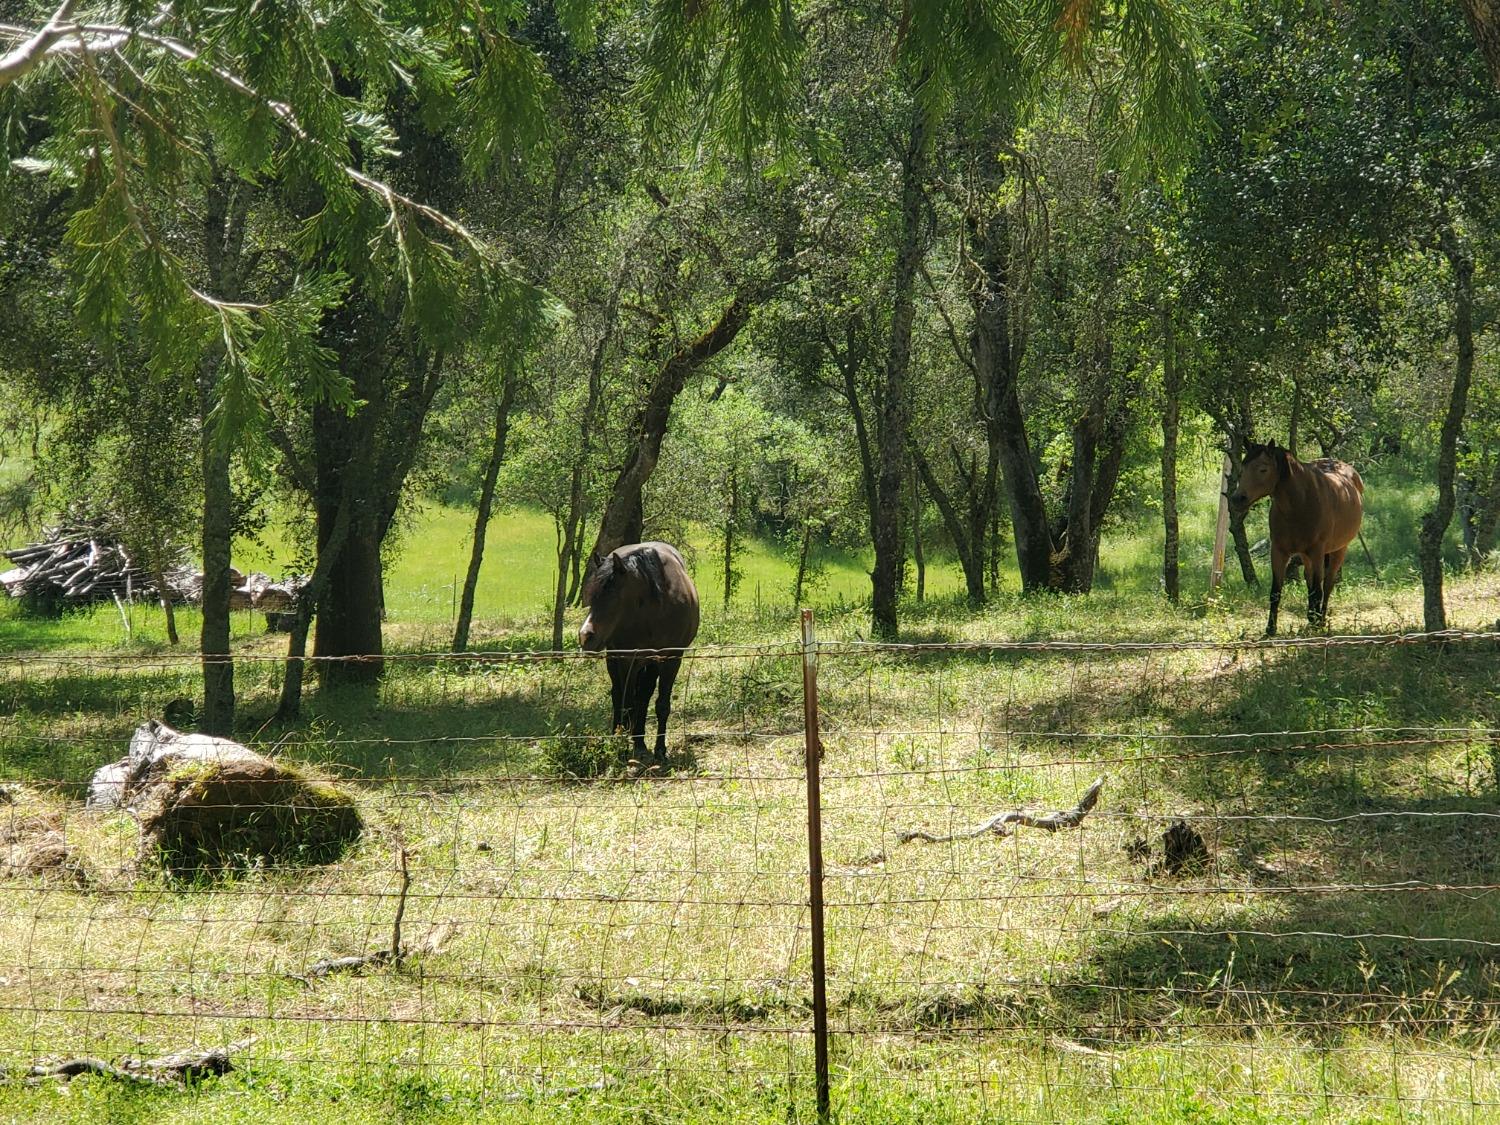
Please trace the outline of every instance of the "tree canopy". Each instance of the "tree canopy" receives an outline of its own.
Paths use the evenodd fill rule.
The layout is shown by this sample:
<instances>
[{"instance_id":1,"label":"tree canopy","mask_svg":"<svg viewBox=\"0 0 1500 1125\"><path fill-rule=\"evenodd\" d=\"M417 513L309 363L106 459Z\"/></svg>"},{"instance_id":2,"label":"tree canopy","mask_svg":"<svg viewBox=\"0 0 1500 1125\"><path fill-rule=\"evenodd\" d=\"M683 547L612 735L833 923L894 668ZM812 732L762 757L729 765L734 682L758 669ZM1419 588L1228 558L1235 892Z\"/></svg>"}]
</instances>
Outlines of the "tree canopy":
<instances>
[{"instance_id":1,"label":"tree canopy","mask_svg":"<svg viewBox=\"0 0 1500 1125\"><path fill-rule=\"evenodd\" d=\"M292 643L284 710L295 710L309 638L328 681L379 677L385 577L407 510L428 499L474 508L473 545L457 647L466 645L488 521L507 505L534 508L555 526L553 645L594 557L635 538L712 534L721 599L734 597L738 551L757 538L794 561L800 597L823 548L870 552L872 630L893 637L932 560L957 567L970 605L995 597L1011 557L1023 592L1088 592L1110 529L1163 512L1165 587L1176 596L1178 432L1237 453L1256 434L1350 458L1407 457L1434 489L1418 550L1432 624L1442 624L1442 570L1494 547L1500 476L1486 449L1496 395L1482 344L1490 325L1498 97L1485 62L1487 7L1422 1L1269 5L1053 0L818 3L777 0L390 2L97 4L70 1L24 5L0 27L0 328L16 389L7 431L42 434L27 518L89 498L133 516L162 557L194 557L204 570L207 724L227 730L234 708L226 574L236 540L271 518L296 527L311 585ZM1234 520L1243 574L1255 578L1252 537Z\"/></svg>"}]
</instances>

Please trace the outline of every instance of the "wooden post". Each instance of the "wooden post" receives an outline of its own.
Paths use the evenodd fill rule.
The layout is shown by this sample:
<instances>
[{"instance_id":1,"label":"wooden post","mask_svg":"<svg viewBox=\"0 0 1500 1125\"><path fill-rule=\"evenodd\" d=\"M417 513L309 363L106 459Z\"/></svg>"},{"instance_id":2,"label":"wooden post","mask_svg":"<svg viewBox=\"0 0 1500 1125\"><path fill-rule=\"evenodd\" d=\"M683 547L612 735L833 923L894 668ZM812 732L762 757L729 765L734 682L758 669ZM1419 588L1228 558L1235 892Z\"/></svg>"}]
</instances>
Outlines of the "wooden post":
<instances>
[{"instance_id":1,"label":"wooden post","mask_svg":"<svg viewBox=\"0 0 1500 1125\"><path fill-rule=\"evenodd\" d=\"M831 1116L831 1097L829 1069L821 825L820 764L822 754L817 695L817 647L812 609L802 609L801 616L803 670L809 877L810 930L817 1113L818 1125L827 1125Z\"/></svg>"},{"instance_id":2,"label":"wooden post","mask_svg":"<svg viewBox=\"0 0 1500 1125\"><path fill-rule=\"evenodd\" d=\"M1211 593L1219 588L1224 574L1229 512L1228 505L1228 494L1232 472L1232 463L1227 450L1223 458L1220 497L1211 565L1209 588Z\"/></svg>"}]
</instances>

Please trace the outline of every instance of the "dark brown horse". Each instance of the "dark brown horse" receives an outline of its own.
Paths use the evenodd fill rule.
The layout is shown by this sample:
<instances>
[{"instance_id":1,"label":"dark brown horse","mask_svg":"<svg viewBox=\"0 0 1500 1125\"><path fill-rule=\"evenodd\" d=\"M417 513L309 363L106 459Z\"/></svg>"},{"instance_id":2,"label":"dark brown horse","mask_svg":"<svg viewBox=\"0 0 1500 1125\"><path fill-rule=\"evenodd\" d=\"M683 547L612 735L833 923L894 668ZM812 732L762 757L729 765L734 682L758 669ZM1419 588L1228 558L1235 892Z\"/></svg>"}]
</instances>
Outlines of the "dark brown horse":
<instances>
[{"instance_id":1,"label":"dark brown horse","mask_svg":"<svg viewBox=\"0 0 1500 1125\"><path fill-rule=\"evenodd\" d=\"M666 731L674 683L680 669L683 651L694 640L699 624L699 597L679 552L663 541L622 546L594 563L582 592L582 603L591 609L579 632L579 645L586 651L620 652L606 659L611 682L612 730L621 730L628 710L636 760L645 759L645 723L651 696L656 693L657 732L653 757L657 763L666 761Z\"/></svg>"},{"instance_id":2,"label":"dark brown horse","mask_svg":"<svg viewBox=\"0 0 1500 1125\"><path fill-rule=\"evenodd\" d=\"M1237 489L1229 499L1231 507L1240 514L1264 496L1272 497L1269 520L1272 578L1267 636L1274 636L1283 584L1290 559L1299 555L1303 562L1308 590L1308 621L1315 626L1326 623L1330 595L1338 581L1349 544L1356 538L1361 528L1363 483L1357 471L1349 464L1332 459L1303 462L1273 442L1264 445L1248 443Z\"/></svg>"}]
</instances>

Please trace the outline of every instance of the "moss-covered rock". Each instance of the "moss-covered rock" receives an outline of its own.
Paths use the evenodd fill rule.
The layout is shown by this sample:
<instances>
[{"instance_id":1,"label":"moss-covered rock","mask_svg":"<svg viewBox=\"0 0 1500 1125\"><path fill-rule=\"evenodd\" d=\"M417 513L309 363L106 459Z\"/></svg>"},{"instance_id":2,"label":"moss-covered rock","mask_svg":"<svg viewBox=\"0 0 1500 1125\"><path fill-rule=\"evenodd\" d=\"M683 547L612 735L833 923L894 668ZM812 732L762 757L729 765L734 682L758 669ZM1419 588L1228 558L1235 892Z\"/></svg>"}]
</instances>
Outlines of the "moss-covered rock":
<instances>
[{"instance_id":1,"label":"moss-covered rock","mask_svg":"<svg viewBox=\"0 0 1500 1125\"><path fill-rule=\"evenodd\" d=\"M276 762L228 740L178 734L160 724L150 724L150 753L138 753L135 745L122 788L129 808L140 822L143 850L168 870L180 874L204 873L262 862L280 865L334 863L363 832L363 821L352 797L327 781L291 764Z\"/></svg>"},{"instance_id":2,"label":"moss-covered rock","mask_svg":"<svg viewBox=\"0 0 1500 1125\"><path fill-rule=\"evenodd\" d=\"M249 752L246 757L172 764L142 786L134 806L140 819L143 843L167 869L180 873L192 873L262 861L278 864L318 864L336 861L363 832L363 822L352 799L332 785Z\"/></svg>"}]
</instances>

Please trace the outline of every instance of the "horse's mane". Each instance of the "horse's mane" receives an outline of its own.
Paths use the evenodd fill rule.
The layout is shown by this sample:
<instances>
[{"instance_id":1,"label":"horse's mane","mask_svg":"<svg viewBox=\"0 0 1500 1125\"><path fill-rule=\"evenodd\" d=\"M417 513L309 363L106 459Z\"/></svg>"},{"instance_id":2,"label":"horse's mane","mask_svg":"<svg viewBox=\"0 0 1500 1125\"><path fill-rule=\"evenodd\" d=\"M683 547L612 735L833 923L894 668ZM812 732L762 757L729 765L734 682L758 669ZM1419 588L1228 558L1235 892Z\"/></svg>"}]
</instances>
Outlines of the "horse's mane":
<instances>
[{"instance_id":1,"label":"horse's mane","mask_svg":"<svg viewBox=\"0 0 1500 1125\"><path fill-rule=\"evenodd\" d=\"M1245 451L1242 457L1242 464L1246 464L1263 454L1272 457L1276 464L1279 478L1285 478L1289 471L1288 458L1292 456L1289 450L1279 446L1275 441L1264 443L1257 443L1248 439L1245 443Z\"/></svg>"},{"instance_id":2,"label":"horse's mane","mask_svg":"<svg viewBox=\"0 0 1500 1125\"><path fill-rule=\"evenodd\" d=\"M654 598L661 599L667 584L661 558L655 549L649 547L636 550L622 557L611 552L593 566L584 582L580 597L581 604L590 605L611 579L620 570L637 575L648 584Z\"/></svg>"},{"instance_id":3,"label":"horse's mane","mask_svg":"<svg viewBox=\"0 0 1500 1125\"><path fill-rule=\"evenodd\" d=\"M630 558L636 569L646 580L650 586L654 597L660 599L665 591L665 576L660 556L654 548L646 547L634 553Z\"/></svg>"}]
</instances>

